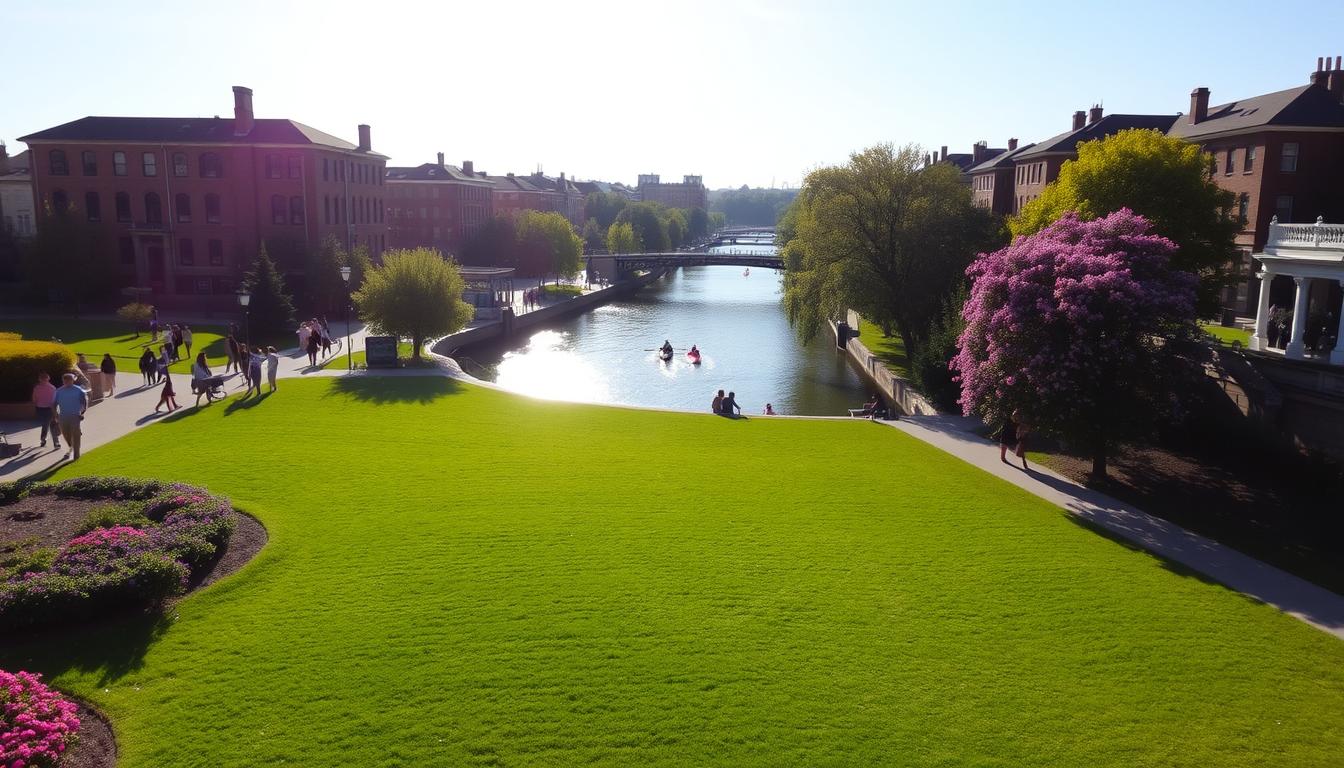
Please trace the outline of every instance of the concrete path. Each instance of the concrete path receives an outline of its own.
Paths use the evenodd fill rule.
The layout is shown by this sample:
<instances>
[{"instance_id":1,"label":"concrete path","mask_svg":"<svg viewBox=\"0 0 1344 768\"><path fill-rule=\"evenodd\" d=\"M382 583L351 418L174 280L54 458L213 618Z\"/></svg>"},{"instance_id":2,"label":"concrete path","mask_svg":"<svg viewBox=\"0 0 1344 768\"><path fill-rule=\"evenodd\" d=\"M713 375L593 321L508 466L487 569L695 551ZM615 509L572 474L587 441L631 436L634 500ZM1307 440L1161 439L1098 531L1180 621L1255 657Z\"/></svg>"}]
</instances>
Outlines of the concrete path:
<instances>
[{"instance_id":1,"label":"concrete path","mask_svg":"<svg viewBox=\"0 0 1344 768\"><path fill-rule=\"evenodd\" d=\"M1019 465L1006 465L1000 460L997 445L973 432L980 422L957 416L912 416L888 424L1021 488L1145 550L1177 563L1344 640L1344 597L1093 490L1038 465L1024 472Z\"/></svg>"}]
</instances>

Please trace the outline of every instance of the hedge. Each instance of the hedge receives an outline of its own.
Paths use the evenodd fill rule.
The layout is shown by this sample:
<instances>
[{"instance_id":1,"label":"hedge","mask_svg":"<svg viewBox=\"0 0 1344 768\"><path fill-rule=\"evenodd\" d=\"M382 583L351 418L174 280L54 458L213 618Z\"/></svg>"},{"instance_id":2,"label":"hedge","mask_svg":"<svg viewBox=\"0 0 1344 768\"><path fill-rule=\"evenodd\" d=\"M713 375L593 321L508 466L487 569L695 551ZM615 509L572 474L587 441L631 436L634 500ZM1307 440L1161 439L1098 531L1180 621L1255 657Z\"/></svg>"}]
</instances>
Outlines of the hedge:
<instances>
[{"instance_id":1,"label":"hedge","mask_svg":"<svg viewBox=\"0 0 1344 768\"><path fill-rule=\"evenodd\" d=\"M46 341L5 340L0 340L0 402L25 402L29 400L39 373L46 372L51 375L53 384L60 387L61 375L73 369L76 357L73 350L62 344Z\"/></svg>"}]
</instances>

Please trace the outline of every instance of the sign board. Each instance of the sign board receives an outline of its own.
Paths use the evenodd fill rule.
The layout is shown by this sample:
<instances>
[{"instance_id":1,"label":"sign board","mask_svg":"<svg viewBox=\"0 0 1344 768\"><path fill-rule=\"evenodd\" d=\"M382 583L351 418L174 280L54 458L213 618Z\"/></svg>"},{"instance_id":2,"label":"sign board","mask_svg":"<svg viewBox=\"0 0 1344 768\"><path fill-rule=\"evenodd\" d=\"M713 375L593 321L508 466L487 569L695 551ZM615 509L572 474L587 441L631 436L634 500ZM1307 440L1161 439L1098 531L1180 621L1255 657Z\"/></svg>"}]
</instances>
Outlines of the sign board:
<instances>
[{"instance_id":1,"label":"sign board","mask_svg":"<svg viewBox=\"0 0 1344 768\"><path fill-rule=\"evenodd\" d=\"M396 368L398 364L397 346L398 342L397 338L392 336L368 336L365 340L366 364L368 368Z\"/></svg>"}]
</instances>

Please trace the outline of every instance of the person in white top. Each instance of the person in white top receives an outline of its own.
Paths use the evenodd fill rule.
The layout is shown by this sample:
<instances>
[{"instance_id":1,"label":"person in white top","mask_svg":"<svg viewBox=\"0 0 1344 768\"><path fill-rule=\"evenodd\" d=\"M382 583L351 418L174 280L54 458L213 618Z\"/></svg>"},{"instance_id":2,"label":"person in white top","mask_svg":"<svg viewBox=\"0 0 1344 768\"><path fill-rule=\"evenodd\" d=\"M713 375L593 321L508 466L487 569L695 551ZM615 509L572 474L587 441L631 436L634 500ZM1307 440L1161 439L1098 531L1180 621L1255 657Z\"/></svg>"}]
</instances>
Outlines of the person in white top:
<instances>
[{"instance_id":1,"label":"person in white top","mask_svg":"<svg viewBox=\"0 0 1344 768\"><path fill-rule=\"evenodd\" d=\"M306 350L309 337L312 332L307 321L304 321L300 326L297 332L299 344L299 348L302 350Z\"/></svg>"},{"instance_id":2,"label":"person in white top","mask_svg":"<svg viewBox=\"0 0 1344 768\"><path fill-rule=\"evenodd\" d=\"M190 357L192 352L193 338L193 334L189 326L183 324L181 333L182 335L182 340L186 350L187 357Z\"/></svg>"},{"instance_id":3,"label":"person in white top","mask_svg":"<svg viewBox=\"0 0 1344 768\"><path fill-rule=\"evenodd\" d=\"M270 390L273 393L276 389L276 383L279 358L276 348L272 346L267 348L267 353L265 357L267 369L267 374Z\"/></svg>"}]
</instances>

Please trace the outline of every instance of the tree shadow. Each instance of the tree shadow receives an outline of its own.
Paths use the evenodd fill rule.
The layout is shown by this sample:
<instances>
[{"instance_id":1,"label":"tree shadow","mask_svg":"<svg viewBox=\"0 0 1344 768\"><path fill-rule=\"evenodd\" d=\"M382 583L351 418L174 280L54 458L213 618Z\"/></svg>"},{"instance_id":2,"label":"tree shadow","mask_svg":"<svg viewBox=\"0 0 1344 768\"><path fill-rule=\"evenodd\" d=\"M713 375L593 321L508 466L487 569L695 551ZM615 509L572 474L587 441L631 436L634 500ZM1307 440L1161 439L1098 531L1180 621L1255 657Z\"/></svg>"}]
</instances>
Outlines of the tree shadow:
<instances>
[{"instance_id":1,"label":"tree shadow","mask_svg":"<svg viewBox=\"0 0 1344 768\"><path fill-rule=\"evenodd\" d=\"M427 404L446 396L462 392L465 386L454 379L443 376L406 376L390 377L368 376L343 376L334 379L333 393L346 396L361 402L369 402L377 404L394 403L414 403Z\"/></svg>"},{"instance_id":2,"label":"tree shadow","mask_svg":"<svg viewBox=\"0 0 1344 768\"><path fill-rule=\"evenodd\" d=\"M7 633L0 637L0 666L9 669L26 669L40 672L49 677L60 675L72 670L81 673L98 672L98 686L106 686L142 668L147 649L167 632L172 623L170 607L168 614L156 609L123 618L97 622L82 626L54 626L31 632Z\"/></svg>"}]
</instances>

